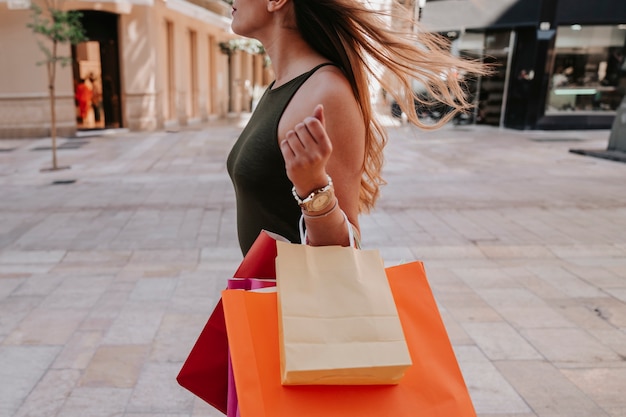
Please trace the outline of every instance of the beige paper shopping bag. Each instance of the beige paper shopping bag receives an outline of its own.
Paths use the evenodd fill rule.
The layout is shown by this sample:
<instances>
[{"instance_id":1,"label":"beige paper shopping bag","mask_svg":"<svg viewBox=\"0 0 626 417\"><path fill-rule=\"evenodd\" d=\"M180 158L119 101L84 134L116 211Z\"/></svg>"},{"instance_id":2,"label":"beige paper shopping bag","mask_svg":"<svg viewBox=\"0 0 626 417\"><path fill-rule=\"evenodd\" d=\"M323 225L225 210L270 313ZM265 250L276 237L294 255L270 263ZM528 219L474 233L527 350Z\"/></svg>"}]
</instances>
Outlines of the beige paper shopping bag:
<instances>
[{"instance_id":1,"label":"beige paper shopping bag","mask_svg":"<svg viewBox=\"0 0 626 417\"><path fill-rule=\"evenodd\" d=\"M358 385L397 384L411 363L408 349L381 257L377 251L335 246L315 247L305 245L277 242L276 272L277 276L281 371L282 385Z\"/></svg>"}]
</instances>

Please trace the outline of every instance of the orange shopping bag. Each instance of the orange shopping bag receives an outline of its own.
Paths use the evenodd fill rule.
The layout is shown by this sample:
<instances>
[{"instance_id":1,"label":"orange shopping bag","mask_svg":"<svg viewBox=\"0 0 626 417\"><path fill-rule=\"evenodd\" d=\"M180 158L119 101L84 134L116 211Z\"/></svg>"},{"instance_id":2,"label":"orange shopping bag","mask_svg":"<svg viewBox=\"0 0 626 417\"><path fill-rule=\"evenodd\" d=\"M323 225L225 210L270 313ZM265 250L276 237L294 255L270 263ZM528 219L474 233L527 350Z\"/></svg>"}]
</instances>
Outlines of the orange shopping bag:
<instances>
[{"instance_id":1,"label":"orange shopping bag","mask_svg":"<svg viewBox=\"0 0 626 417\"><path fill-rule=\"evenodd\" d=\"M238 400L241 417L379 417L383 416L406 417L475 417L474 409L421 263L415 262L386 269L387 274L409 348L412 364L398 385L372 386L322 386L318 385L286 386L281 385L276 294L227 290L222 293L227 331L237 391L243 393Z\"/></svg>"}]
</instances>

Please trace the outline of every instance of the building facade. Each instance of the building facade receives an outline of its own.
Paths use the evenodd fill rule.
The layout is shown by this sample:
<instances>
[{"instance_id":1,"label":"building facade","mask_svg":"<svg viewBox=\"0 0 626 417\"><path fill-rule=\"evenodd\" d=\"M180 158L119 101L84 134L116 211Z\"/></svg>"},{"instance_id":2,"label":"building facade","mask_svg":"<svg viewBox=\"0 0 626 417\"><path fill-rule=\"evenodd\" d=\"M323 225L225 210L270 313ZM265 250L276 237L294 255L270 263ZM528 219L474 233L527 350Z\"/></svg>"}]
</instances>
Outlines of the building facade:
<instances>
[{"instance_id":1,"label":"building facade","mask_svg":"<svg viewBox=\"0 0 626 417\"><path fill-rule=\"evenodd\" d=\"M250 110L255 94L267 84L270 74L263 55L238 46L242 41L230 31L230 4L221 0L114 0L98 2L65 0L60 7L64 10L79 10L82 14L82 23L89 41L73 46L63 46L58 54L71 57L71 65L57 66L56 85L56 109L58 133L63 136L72 136L79 130L126 128L133 130L150 130L173 126L181 126ZM44 58L35 36L27 25L31 20L28 0L0 0L0 102L0 138L43 137L50 134L50 114L46 68L35 64Z\"/></svg>"},{"instance_id":2,"label":"building facade","mask_svg":"<svg viewBox=\"0 0 626 417\"><path fill-rule=\"evenodd\" d=\"M520 129L579 129L610 128L626 91L626 0L431 0L424 3L421 13L421 23L426 30L442 33L452 39L452 47L458 54L479 59L494 65L494 75L479 80L473 92L476 98L475 122Z\"/></svg>"}]
</instances>

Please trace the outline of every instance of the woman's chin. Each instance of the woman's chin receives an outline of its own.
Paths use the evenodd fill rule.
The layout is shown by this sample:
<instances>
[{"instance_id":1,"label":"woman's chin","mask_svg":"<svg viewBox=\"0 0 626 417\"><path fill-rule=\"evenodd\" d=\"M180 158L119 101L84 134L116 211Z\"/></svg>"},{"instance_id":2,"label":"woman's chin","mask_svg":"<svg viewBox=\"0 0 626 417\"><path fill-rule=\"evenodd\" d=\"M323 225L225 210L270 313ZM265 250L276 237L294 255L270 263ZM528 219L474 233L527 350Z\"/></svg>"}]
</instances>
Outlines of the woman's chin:
<instances>
[{"instance_id":1,"label":"woman's chin","mask_svg":"<svg viewBox=\"0 0 626 417\"><path fill-rule=\"evenodd\" d=\"M232 32L238 35L243 36L244 36L243 34L237 26L235 22L231 23L231 28Z\"/></svg>"}]
</instances>

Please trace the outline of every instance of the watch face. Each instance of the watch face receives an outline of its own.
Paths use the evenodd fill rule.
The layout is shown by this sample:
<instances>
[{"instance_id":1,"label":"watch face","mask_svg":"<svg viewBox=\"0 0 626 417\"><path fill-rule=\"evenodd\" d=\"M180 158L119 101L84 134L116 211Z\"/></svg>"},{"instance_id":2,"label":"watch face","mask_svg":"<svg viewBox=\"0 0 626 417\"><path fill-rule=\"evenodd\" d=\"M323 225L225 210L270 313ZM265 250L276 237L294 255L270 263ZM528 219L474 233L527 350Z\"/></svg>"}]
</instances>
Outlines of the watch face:
<instances>
[{"instance_id":1,"label":"watch face","mask_svg":"<svg viewBox=\"0 0 626 417\"><path fill-rule=\"evenodd\" d=\"M330 192L326 191L327 192L322 192L316 195L309 204L307 211L311 211L313 212L323 210L330 202L332 195Z\"/></svg>"}]
</instances>

